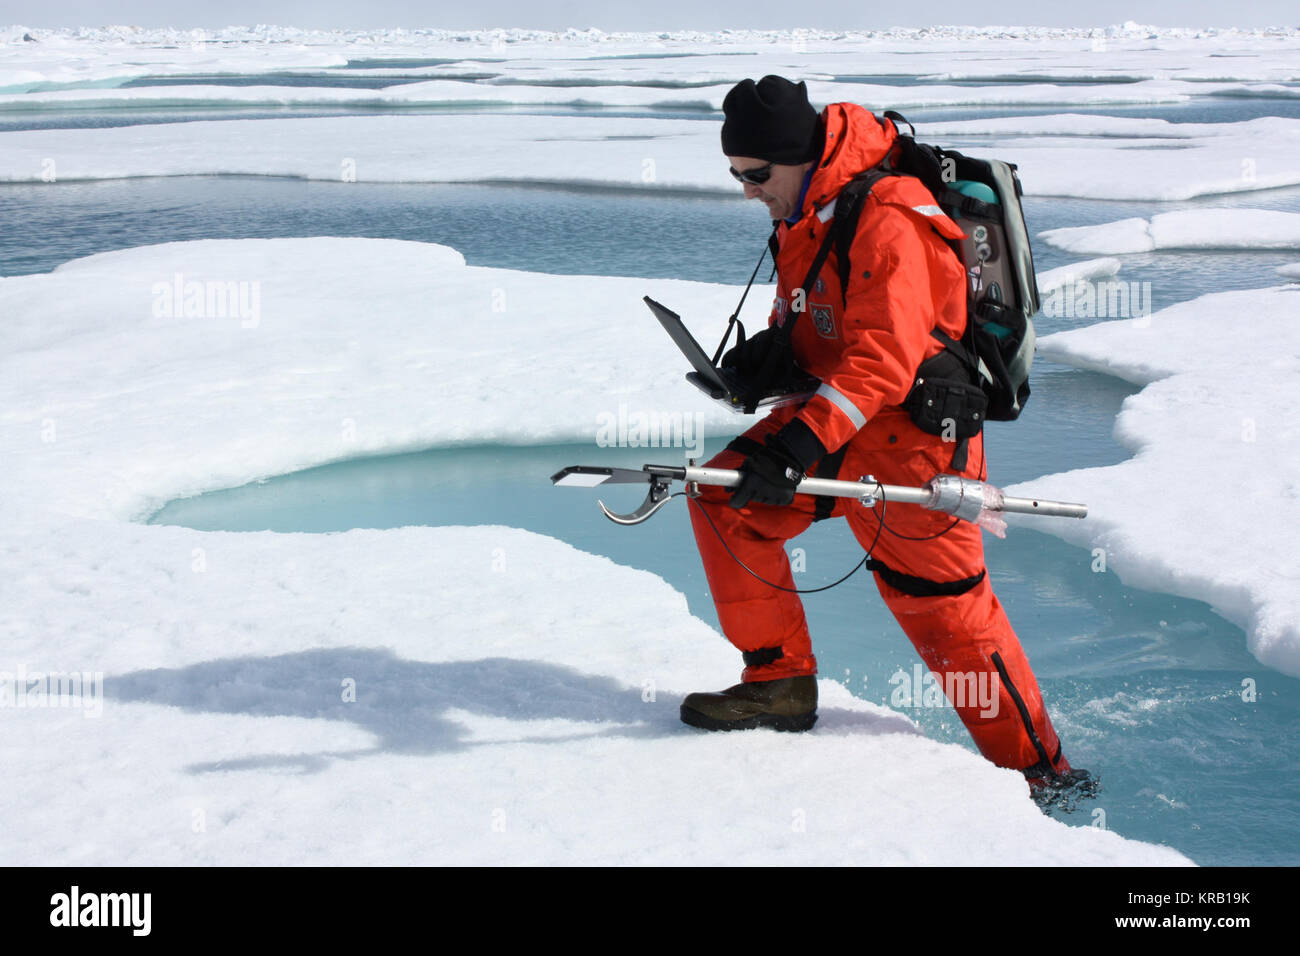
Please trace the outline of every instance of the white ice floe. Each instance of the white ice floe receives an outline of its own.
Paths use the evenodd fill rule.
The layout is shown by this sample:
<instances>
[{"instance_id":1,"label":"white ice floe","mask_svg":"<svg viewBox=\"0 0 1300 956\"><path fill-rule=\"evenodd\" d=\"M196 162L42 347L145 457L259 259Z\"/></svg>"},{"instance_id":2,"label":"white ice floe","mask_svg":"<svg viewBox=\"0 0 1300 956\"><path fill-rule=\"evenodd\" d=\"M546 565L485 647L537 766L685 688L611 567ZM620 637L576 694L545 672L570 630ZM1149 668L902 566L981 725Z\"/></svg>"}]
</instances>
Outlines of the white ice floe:
<instances>
[{"instance_id":1,"label":"white ice floe","mask_svg":"<svg viewBox=\"0 0 1300 956\"><path fill-rule=\"evenodd\" d=\"M86 90L74 89L0 96L0 111L38 111L68 109L118 109L205 108L221 106L396 108L435 107L544 106L641 108L667 110L719 110L729 87L710 87L703 90L621 86L498 85L447 80L405 82L381 89L268 85L248 86L191 84Z\"/></svg>"},{"instance_id":2,"label":"white ice floe","mask_svg":"<svg viewBox=\"0 0 1300 956\"><path fill-rule=\"evenodd\" d=\"M1091 515L1083 522L1053 521L1049 529L1083 546L1103 549L1108 569L1132 585L1204 600L1247 633L1249 650L1263 664L1294 676L1300 675L1300 553L1288 543L1291 529L1300 526L1300 434L1289 395L1300 372L1300 288L1293 286L1206 295L1141 318L1111 322L1039 338L1038 353L1048 359L1111 374L1145 387L1125 402L1116 426L1116 437L1135 452L1133 458L1112 466L1079 470L1033 480L1034 495L1089 503Z\"/></svg>"},{"instance_id":3,"label":"white ice floe","mask_svg":"<svg viewBox=\"0 0 1300 956\"><path fill-rule=\"evenodd\" d=\"M1128 24L1092 29L932 27L924 30L683 32L648 35L599 31L445 30L315 31L267 26L188 30L113 27L61 30L10 28L0 36L0 110L24 119L68 109L106 111L117 117L141 110L195 110L213 106L378 110L399 114L240 123L185 123L158 127L28 131L4 134L0 181L27 182L72 179L224 174L284 175L337 180L344 157L357 181L446 182L492 179L637 188L724 188L731 185L719 167L716 113L728 88L742 77L778 73L807 80L815 104L849 100L877 109L969 105L997 111L1016 106L1184 103L1208 96L1294 97L1300 77L1300 30L1182 30ZM1300 184L1300 121L1276 118L1213 125L1088 115L1061 116L1007 117L930 124L919 129L922 139L988 137L967 151L1016 161L1030 195L1121 199L1171 200ZM711 121L683 119L652 128L596 110L584 118L521 116L412 116L410 110L469 107L527 111L606 107L612 110L713 111ZM331 84L385 76L399 84L375 91ZM258 86L224 85L220 78L263 77ZM557 138L587 144L580 153L551 145ZM327 86L302 85L305 74Z\"/></svg>"},{"instance_id":4,"label":"white ice floe","mask_svg":"<svg viewBox=\"0 0 1300 956\"><path fill-rule=\"evenodd\" d=\"M1 796L0 860L8 864L411 864L426 863L1187 864L1182 854L1090 826L1065 826L1035 809L1017 772L998 769L963 747L928 740L906 719L823 681L822 718L812 734L703 735L678 723L681 694L734 681L737 655L662 579L509 527L415 528L335 534L209 533L133 522L165 500L337 459L459 442L590 439L598 425L593 401L697 410L704 401L680 379L680 358L638 300L646 292L714 322L734 303L735 288L673 281L549 276L471 267L448 248L383 239L281 239L195 242L104 253L37 275L0 279L0 485L8 523L0 542L2 673L88 675L62 697L0 696L0 757L24 777ZM754 294L751 321L766 307Z\"/></svg>"},{"instance_id":5,"label":"white ice floe","mask_svg":"<svg viewBox=\"0 0 1300 956\"><path fill-rule=\"evenodd\" d=\"M592 186L638 190L701 189L739 195L719 149L717 125L686 120L606 118L599 121L563 116L446 114L360 116L142 125L103 130L45 130L3 133L4 149L0 156L0 180L40 182L51 167L58 181L213 174L288 176L319 180L367 182L521 182Z\"/></svg>"},{"instance_id":6,"label":"white ice floe","mask_svg":"<svg viewBox=\"0 0 1300 956\"><path fill-rule=\"evenodd\" d=\"M1107 257L1069 264L1036 274L1036 282L1041 298L1061 289L1094 279L1105 278L1116 275L1120 271L1121 262L1118 258Z\"/></svg>"},{"instance_id":7,"label":"white ice floe","mask_svg":"<svg viewBox=\"0 0 1300 956\"><path fill-rule=\"evenodd\" d=\"M637 190L696 189L737 194L719 150L719 122L686 119L450 113L437 115L389 115L158 124L95 129L46 129L3 133L0 181L29 182L193 175L276 175L338 181L347 175L359 182L468 182L507 181L608 187ZM962 148L972 155L997 157L1018 163L1027 194L1042 196L1166 200L1300 184L1300 120L1264 118L1244 122L1206 126L1167 149L1168 139L1112 136L1026 138L1020 135ZM1243 165L1241 142L1251 142L1250 164ZM1017 128L1032 131L1036 126L1026 118Z\"/></svg>"},{"instance_id":8,"label":"white ice floe","mask_svg":"<svg viewBox=\"0 0 1300 956\"><path fill-rule=\"evenodd\" d=\"M1173 249L1300 249L1300 214L1280 211L1234 208L1177 211L1157 214L1150 219L1133 218L1092 226L1060 228L1041 232L1038 238L1071 253L1111 255Z\"/></svg>"},{"instance_id":9,"label":"white ice floe","mask_svg":"<svg viewBox=\"0 0 1300 956\"><path fill-rule=\"evenodd\" d=\"M67 109L188 108L240 105L317 107L404 108L427 106L564 106L709 110L719 112L734 81L682 85L680 80L658 85L623 85L627 77L610 69L603 80L586 72L569 83L521 83L508 76L487 83L448 79L401 81L380 89L329 86L196 84L14 91L0 97L0 111ZM1218 86L1177 81L1148 80L1133 84L1017 84L977 86L939 85L903 86L854 83L808 82L809 98L818 103L849 101L896 109L945 106L1127 105L1184 102L1196 95L1211 95ZM52 81L23 83L12 79L0 89L36 85L68 86Z\"/></svg>"},{"instance_id":10,"label":"white ice floe","mask_svg":"<svg viewBox=\"0 0 1300 956\"><path fill-rule=\"evenodd\" d=\"M721 32L614 33L593 29L557 32L511 29L469 31L421 30L318 31L270 26L180 30L116 26L62 30L16 27L0 28L0 66L71 68L88 76L165 75L185 70L196 60L210 73L341 67L349 62L382 60L390 68L419 69L422 60L476 61L477 71L527 78L567 79L606 69L649 79L674 78L686 71L733 83L742 69L751 77L779 71L806 78L821 76L924 76L931 80L989 81L1007 77L1071 83L1092 79L1118 86L1150 79L1283 84L1295 80L1300 31L1293 29L1254 30L1165 28L1126 24L1101 28L987 27L940 26L857 31L733 29Z\"/></svg>"}]
</instances>

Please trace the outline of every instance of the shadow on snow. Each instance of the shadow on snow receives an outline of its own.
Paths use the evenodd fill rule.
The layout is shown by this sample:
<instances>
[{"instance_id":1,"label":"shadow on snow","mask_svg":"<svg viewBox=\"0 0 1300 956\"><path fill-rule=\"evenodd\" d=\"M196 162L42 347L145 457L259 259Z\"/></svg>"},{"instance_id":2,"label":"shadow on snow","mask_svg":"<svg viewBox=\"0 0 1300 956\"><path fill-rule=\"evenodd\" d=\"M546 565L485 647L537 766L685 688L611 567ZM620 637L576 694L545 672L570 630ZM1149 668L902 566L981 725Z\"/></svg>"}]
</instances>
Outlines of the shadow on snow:
<instances>
[{"instance_id":1,"label":"shadow on snow","mask_svg":"<svg viewBox=\"0 0 1300 956\"><path fill-rule=\"evenodd\" d=\"M188 711L264 717L324 718L352 723L378 738L372 748L305 754L266 754L187 766L191 773L257 769L306 773L319 772L336 759L351 759L383 753L414 755L444 753L500 743L556 743L600 737L656 738L703 733L682 725L677 717L682 695L657 692L653 701L642 700L642 688L564 666L539 661L499 658L444 662L406 661L384 648L316 649L272 657L248 657L209 661L182 668L137 671L110 678L105 685L106 698L178 707ZM879 733L918 732L906 718L822 708L818 731ZM521 722L518 735L508 739L475 740L469 728L449 714L453 710ZM527 722L559 719L589 724L590 731L529 737ZM355 700L344 699L354 685Z\"/></svg>"}]
</instances>

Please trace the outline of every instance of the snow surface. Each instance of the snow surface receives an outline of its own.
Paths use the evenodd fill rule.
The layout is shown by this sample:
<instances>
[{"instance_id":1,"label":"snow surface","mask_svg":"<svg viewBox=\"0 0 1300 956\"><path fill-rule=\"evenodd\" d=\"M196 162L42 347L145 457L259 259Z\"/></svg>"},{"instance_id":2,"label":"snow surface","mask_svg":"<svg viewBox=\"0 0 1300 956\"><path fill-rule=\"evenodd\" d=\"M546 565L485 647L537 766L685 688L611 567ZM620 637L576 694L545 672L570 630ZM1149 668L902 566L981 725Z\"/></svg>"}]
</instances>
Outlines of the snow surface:
<instances>
[{"instance_id":1,"label":"snow surface","mask_svg":"<svg viewBox=\"0 0 1300 956\"><path fill-rule=\"evenodd\" d=\"M169 123L96 129L47 129L5 133L6 150L0 156L0 182L37 182L216 174L289 176L338 181L349 175L359 182L520 182L589 185L636 190L691 189L736 195L719 149L719 123L685 119L565 116L430 114ZM1267 117L1243 122L1206 125L1182 136L1174 149L1145 149L1169 144L1168 138L1150 138L1148 127L1132 136L1115 135L1115 126L1103 117L1078 124L1075 136L1038 135L1037 129L1061 132L1053 117L1020 117L1007 139L961 147L965 153L1016 161L1027 193L1043 196L1167 200L1300 184L1300 120ZM1243 165L1241 142L1251 142L1250 165Z\"/></svg>"},{"instance_id":2,"label":"snow surface","mask_svg":"<svg viewBox=\"0 0 1300 956\"><path fill-rule=\"evenodd\" d=\"M203 241L127 250L70 262L50 274L0 279L0 491L8 504L0 551L2 753L25 777L2 798L4 863L989 863L1188 864L1179 852L1044 818L1026 798L1024 781L958 746L927 740L908 719L822 680L822 720L810 735L701 735L676 720L682 694L735 681L737 655L662 579L514 528L422 528L315 535L209 533L137 523L168 500L346 458L466 442L590 441L621 405L662 415L701 414L710 432L738 423L681 381L680 358L638 300L646 293L678 307L700 334L731 311L736 288L666 280L560 277L469 267L454 249L385 239ZM0 109L13 121L75 108L115 119L145 110L286 106L377 114L4 133L0 181L31 182L226 173L372 182L520 182L736 193L718 153L717 108L736 79L773 72L807 79L814 102L853 100L872 107L1193 104L1201 96L1292 99L1300 94L1300 30L1170 30L1131 23L1100 29L990 28L634 34L575 31L309 31L267 26L198 30L0 28ZM1247 631L1251 651L1266 665L1300 675L1299 558L1272 550L1275 528L1296 525L1298 437L1276 395L1296 379L1296 286L1203 298L1146 318L1041 338L1042 356L1115 373L1146 387L1126 403L1116 432L1137 454L1129 462L1034 480L1033 494L1089 502L1092 517L1049 526L1086 547L1100 547L1126 582L1207 600ZM1016 162L1031 195L1168 200L1300 184L1300 121L1274 118L1219 124L1064 113L926 123L919 137ZM1251 210L1239 229L1206 210L1055 232L1072 251L1108 255L1160 248L1296 248L1295 216ZM95 710L10 705L3 679L18 670L104 672ZM1105 257L1040 274L1041 292L1116 274L1121 261ZM393 80L385 90L274 84L287 74ZM265 74L265 86L222 86L221 76ZM766 290L754 290L747 319L761 322ZM148 79L198 75L210 82L172 86ZM655 109L697 119L609 115ZM232 293L240 309L217 311L217 291Z\"/></svg>"},{"instance_id":3,"label":"snow surface","mask_svg":"<svg viewBox=\"0 0 1300 956\"><path fill-rule=\"evenodd\" d=\"M400 83L378 90L341 87L177 85L14 92L0 97L0 110L142 108L227 105L389 107L515 105L558 105L710 110L721 112L723 100L736 80L676 88L624 85L624 73L607 69L601 77L585 70L575 85L527 84L504 78L480 82L445 79ZM1194 96L1219 93L1298 96L1300 91L1273 85L1210 84L1173 80L1145 80L1130 84L1107 83L1058 85L1049 83L967 86L934 84L913 87L809 80L808 93L814 103L845 101L886 105L897 109L937 106L1125 105L1186 102ZM352 70L333 76L353 76ZM360 75L372 76L375 71L361 71Z\"/></svg>"},{"instance_id":4,"label":"snow surface","mask_svg":"<svg viewBox=\"0 0 1300 956\"><path fill-rule=\"evenodd\" d=\"M116 117L145 110L193 111L220 106L374 111L380 115L183 123L6 133L0 183L219 174L276 175L338 180L346 174L360 182L474 182L498 180L638 189L735 190L719 158L717 119L724 92L741 77L776 73L806 79L814 103L854 100L875 109L975 105L997 112L1021 106L1085 106L1192 102L1212 96L1293 98L1300 93L1300 30L1165 29L1131 22L1097 29L942 27L871 31L726 31L718 33L607 34L598 30L453 32L434 30L313 31L267 26L190 30L109 27L59 31L14 26L0 31L0 110L17 117L66 109L96 110ZM1174 200L1300 184L1300 121L1272 116L1238 123L1196 124L1075 113L1047 116L1010 116L922 125L922 139L956 137L964 152L1016 161L1029 194L1106 199ZM386 89L275 85L277 75L394 80ZM608 114L628 110L704 114L698 118L626 118ZM201 85L122 85L184 76L210 79ZM264 74L266 86L224 86L219 78ZM540 116L524 113L577 108L579 116ZM496 109L497 114L466 116L465 108ZM410 115L416 109L445 111L439 115Z\"/></svg>"},{"instance_id":5,"label":"snow surface","mask_svg":"<svg viewBox=\"0 0 1300 956\"><path fill-rule=\"evenodd\" d=\"M1178 211L1158 214L1149 219L1133 218L1092 226L1060 228L1041 232L1039 238L1068 252L1083 254L1121 254L1173 249L1300 249L1300 214L1259 209L1223 208Z\"/></svg>"},{"instance_id":6,"label":"snow surface","mask_svg":"<svg viewBox=\"0 0 1300 956\"><path fill-rule=\"evenodd\" d=\"M611 68L654 79L679 79L687 66L692 76L735 82L739 69L752 76L788 70L801 76L824 74L826 53L842 57L845 74L925 75L938 80L986 80L999 77L1040 78L1047 82L1092 79L1121 83L1153 79L1284 84L1296 79L1300 31L1292 27L1263 30L1164 28L1131 23L1106 27L1080 28L938 26L864 31L783 30L771 31L737 29L719 32L609 33L594 29L557 32L511 29L452 32L443 30L316 31L266 25L189 30L119 26L57 30L13 26L0 29L0 64L65 79L108 80L185 71L192 62L208 73L342 68L349 60L443 58L452 61L478 60L477 72L554 76ZM690 59L665 65L663 54Z\"/></svg>"},{"instance_id":7,"label":"snow surface","mask_svg":"<svg viewBox=\"0 0 1300 956\"><path fill-rule=\"evenodd\" d=\"M47 274L0 279L0 444L8 525L0 542L0 626L9 670L104 672L99 713L63 707L4 707L0 754L24 779L4 793L0 859L7 864L793 863L1186 865L1183 855L1090 826L1067 826L1037 811L1018 772L998 769L963 747L926 740L908 719L822 680L823 717L811 734L707 735L681 726L675 712L684 692L732 684L740 667L733 650L663 580L528 532L500 527L404 529L321 535L215 533L133 523L168 499L344 458L463 441L536 441L594 436L598 417L589 395L648 408L700 409L672 348L638 300L646 292L715 324L735 299L735 288L673 281L548 276L467 266L455 250L410 241L327 238L186 242L89 256ZM174 315L166 295L178 283L234 282L246 309L222 315L184 293Z\"/></svg>"},{"instance_id":8,"label":"snow surface","mask_svg":"<svg viewBox=\"0 0 1300 956\"><path fill-rule=\"evenodd\" d=\"M1116 423L1116 438L1135 452L1123 463L1033 479L1033 495L1089 503L1089 517L1083 521L1049 519L1035 524L1089 548L1103 548L1108 567L1130 585L1203 600L1246 631L1249 650L1261 663L1293 676L1300 676L1300 555L1286 540L1290 529L1300 526L1300 432L1289 396L1300 373L1300 286L1210 294L1140 318L1107 322L1038 339L1040 357L1114 375L1145 388L1126 400Z\"/></svg>"}]
</instances>

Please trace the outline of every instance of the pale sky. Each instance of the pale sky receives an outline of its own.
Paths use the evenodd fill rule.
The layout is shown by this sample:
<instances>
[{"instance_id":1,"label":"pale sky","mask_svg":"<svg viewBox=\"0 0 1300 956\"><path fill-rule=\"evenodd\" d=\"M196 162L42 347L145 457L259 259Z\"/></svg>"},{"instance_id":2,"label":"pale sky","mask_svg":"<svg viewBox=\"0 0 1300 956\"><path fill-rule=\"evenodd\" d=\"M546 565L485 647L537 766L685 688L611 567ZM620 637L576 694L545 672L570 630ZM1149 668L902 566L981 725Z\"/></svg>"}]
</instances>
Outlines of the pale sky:
<instances>
[{"instance_id":1,"label":"pale sky","mask_svg":"<svg viewBox=\"0 0 1300 956\"><path fill-rule=\"evenodd\" d=\"M621 0L555 0L542 4L520 0L433 0L181 0L61 0L45 4L0 0L0 23L40 27L96 26L119 24L144 26L215 27L263 23L314 28L433 27L451 29L510 27L553 29L596 27L603 30L644 30L791 29L795 28L860 29L947 24L980 25L1104 26L1128 21L1165 26L1300 26L1300 7L1292 0L1227 3L1217 0L1096 0L1087 3L1032 0L1003 0L997 3L948 0L928 0L924 3L879 2L875 0L824 0L815 4L778 0Z\"/></svg>"}]
</instances>

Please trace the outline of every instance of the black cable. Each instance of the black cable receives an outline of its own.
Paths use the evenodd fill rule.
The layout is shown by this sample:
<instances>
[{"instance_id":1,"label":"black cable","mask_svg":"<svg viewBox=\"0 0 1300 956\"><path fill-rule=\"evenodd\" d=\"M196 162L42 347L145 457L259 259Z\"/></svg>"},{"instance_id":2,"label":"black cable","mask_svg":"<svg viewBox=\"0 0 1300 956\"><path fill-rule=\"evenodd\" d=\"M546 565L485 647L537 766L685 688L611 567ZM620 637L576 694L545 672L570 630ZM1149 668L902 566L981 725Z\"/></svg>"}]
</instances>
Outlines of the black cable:
<instances>
[{"instance_id":1,"label":"black cable","mask_svg":"<svg viewBox=\"0 0 1300 956\"><path fill-rule=\"evenodd\" d=\"M712 363L716 368L721 358L726 344L730 337L732 328L739 323L739 315L749 291L753 284L763 261L769 251L769 243L765 243L759 259L743 292L735 310L730 317L723 337L712 359ZM774 236L780 223L775 223L773 227L772 236ZM775 273L776 265L775 257L773 257L773 273ZM741 324L741 333L743 337L743 324Z\"/></svg>"},{"instance_id":2,"label":"black cable","mask_svg":"<svg viewBox=\"0 0 1300 956\"><path fill-rule=\"evenodd\" d=\"M695 503L728 554L740 567L757 580L774 589L797 594L813 594L828 590L841 584L863 567L872 554L881 534L885 531L900 539L915 541L934 540L947 534L961 522L961 517L955 517L949 525L937 533L926 536L909 536L896 531L885 524L885 513L887 509L887 499L882 482L877 482L877 493L879 498L878 511L874 509L878 523L878 528L870 546L860 562L838 580L828 585L811 589L790 588L768 581L748 567L735 555L703 506L693 498L687 498ZM981 434L981 461L978 480L985 481L987 463L986 448ZM686 493L677 491L672 497Z\"/></svg>"},{"instance_id":3,"label":"black cable","mask_svg":"<svg viewBox=\"0 0 1300 956\"><path fill-rule=\"evenodd\" d=\"M797 594L813 594L828 590L841 584L863 567L874 551L882 532L887 531L897 538L914 541L934 540L947 534L961 522L961 517L954 517L952 522L940 532L926 536L908 536L889 528L885 522L887 499L882 482L877 482L878 512L874 508L878 523L878 528L870 546L859 563L838 580L828 585L811 589L790 588L768 581L748 567L735 555L703 506L697 500L687 497L695 503L728 554L739 566L754 578L774 589ZM981 443L981 464L978 472L981 483L986 480L987 458L983 440ZM677 491L672 497L686 493Z\"/></svg>"},{"instance_id":4,"label":"black cable","mask_svg":"<svg viewBox=\"0 0 1300 956\"><path fill-rule=\"evenodd\" d=\"M738 565L753 577L768 586L785 592L799 594L812 594L831 589L845 581L865 565L872 553L879 539L883 526L879 527L873 540L860 562L851 570L836 581L828 585L812 589L789 588L769 581L752 570L735 555L703 506L695 499L691 498L707 521L728 554Z\"/></svg>"},{"instance_id":5,"label":"black cable","mask_svg":"<svg viewBox=\"0 0 1300 956\"><path fill-rule=\"evenodd\" d=\"M883 506L886 501L882 486L880 495L882 507L876 515L880 530L888 530L890 534L897 538L913 541L924 541L933 540L943 536L950 532L962 519L958 517L954 517L953 521L942 530L934 534L925 536L909 536L896 531L885 524L884 517L885 510Z\"/></svg>"},{"instance_id":6,"label":"black cable","mask_svg":"<svg viewBox=\"0 0 1300 956\"><path fill-rule=\"evenodd\" d=\"M885 524L884 517L885 510L883 506L877 515L878 522L881 530L888 530L891 535L904 540L917 541L923 541L934 540L947 534L963 520L959 517L955 517L949 525L935 534L924 536L909 536L896 531ZM986 470L987 462L985 444L981 433L981 462L978 481L986 482ZM880 497L883 505L885 498L882 485L880 491Z\"/></svg>"}]
</instances>

